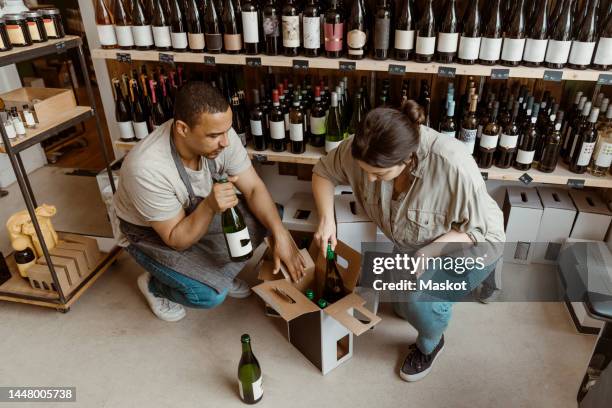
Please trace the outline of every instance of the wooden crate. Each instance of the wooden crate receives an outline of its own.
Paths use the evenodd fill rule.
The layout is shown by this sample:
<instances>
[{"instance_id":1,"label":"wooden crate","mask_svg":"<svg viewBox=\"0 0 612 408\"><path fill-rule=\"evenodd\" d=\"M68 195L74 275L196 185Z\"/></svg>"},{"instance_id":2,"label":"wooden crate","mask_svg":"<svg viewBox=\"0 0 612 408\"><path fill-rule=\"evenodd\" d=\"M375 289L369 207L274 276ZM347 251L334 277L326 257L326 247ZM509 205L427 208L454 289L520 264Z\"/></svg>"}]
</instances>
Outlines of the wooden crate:
<instances>
[{"instance_id":1,"label":"wooden crate","mask_svg":"<svg viewBox=\"0 0 612 408\"><path fill-rule=\"evenodd\" d=\"M18 110L22 110L23 105L26 104L33 106L39 123L54 122L58 114L63 113L76 107L76 100L72 89L42 88L34 87L32 88L24 87L0 95L4 101L7 110L15 106Z\"/></svg>"}]
</instances>

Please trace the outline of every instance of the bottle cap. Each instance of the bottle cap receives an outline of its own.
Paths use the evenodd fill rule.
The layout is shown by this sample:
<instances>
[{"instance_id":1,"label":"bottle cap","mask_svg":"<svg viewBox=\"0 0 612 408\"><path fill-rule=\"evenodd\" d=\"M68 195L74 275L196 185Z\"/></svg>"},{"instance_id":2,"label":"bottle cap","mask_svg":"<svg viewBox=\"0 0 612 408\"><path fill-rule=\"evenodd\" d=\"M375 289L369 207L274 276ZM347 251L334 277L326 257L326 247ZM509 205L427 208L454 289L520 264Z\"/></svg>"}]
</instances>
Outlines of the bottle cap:
<instances>
[{"instance_id":1,"label":"bottle cap","mask_svg":"<svg viewBox=\"0 0 612 408\"><path fill-rule=\"evenodd\" d=\"M279 91L277 90L273 90L272 93L272 99L274 103L279 103Z\"/></svg>"},{"instance_id":2,"label":"bottle cap","mask_svg":"<svg viewBox=\"0 0 612 408\"><path fill-rule=\"evenodd\" d=\"M315 88L314 92L315 98L320 98L321 92L321 88L319 86L315 86Z\"/></svg>"},{"instance_id":3,"label":"bottle cap","mask_svg":"<svg viewBox=\"0 0 612 408\"><path fill-rule=\"evenodd\" d=\"M244 343L250 343L250 335L248 334L243 334L241 337L241 342Z\"/></svg>"},{"instance_id":4,"label":"bottle cap","mask_svg":"<svg viewBox=\"0 0 612 408\"><path fill-rule=\"evenodd\" d=\"M590 123L596 123L599 115L599 108L596 107L591 110L589 120Z\"/></svg>"},{"instance_id":5,"label":"bottle cap","mask_svg":"<svg viewBox=\"0 0 612 408\"><path fill-rule=\"evenodd\" d=\"M313 290L311 289L307 289L305 293L306 297L310 300L314 300L315 295Z\"/></svg>"},{"instance_id":6,"label":"bottle cap","mask_svg":"<svg viewBox=\"0 0 612 408\"><path fill-rule=\"evenodd\" d=\"M333 107L337 107L338 105L338 94L336 92L332 92L331 95L331 106Z\"/></svg>"},{"instance_id":7,"label":"bottle cap","mask_svg":"<svg viewBox=\"0 0 612 408\"><path fill-rule=\"evenodd\" d=\"M582 115L585 116L589 116L590 110L591 112L592 103L590 102L586 102L583 107L582 111Z\"/></svg>"},{"instance_id":8,"label":"bottle cap","mask_svg":"<svg viewBox=\"0 0 612 408\"><path fill-rule=\"evenodd\" d=\"M328 306L328 302L324 299L319 299L317 303L320 308L323 309Z\"/></svg>"}]
</instances>

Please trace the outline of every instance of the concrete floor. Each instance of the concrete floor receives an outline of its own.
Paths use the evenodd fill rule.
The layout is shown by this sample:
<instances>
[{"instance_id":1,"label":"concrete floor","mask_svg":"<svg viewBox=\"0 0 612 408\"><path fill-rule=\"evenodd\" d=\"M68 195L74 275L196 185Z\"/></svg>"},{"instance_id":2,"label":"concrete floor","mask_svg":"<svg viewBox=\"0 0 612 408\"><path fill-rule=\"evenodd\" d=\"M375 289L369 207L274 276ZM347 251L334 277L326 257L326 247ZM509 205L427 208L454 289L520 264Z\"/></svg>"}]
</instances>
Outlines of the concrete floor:
<instances>
[{"instance_id":1,"label":"concrete floor","mask_svg":"<svg viewBox=\"0 0 612 408\"><path fill-rule=\"evenodd\" d=\"M416 334L409 324L394 316L387 304L383 305L381 325L355 340L355 357L325 377L285 340L283 322L263 316L263 309L256 295L244 300L230 299L215 310L188 310L186 318L179 323L166 323L154 317L136 287L135 280L142 270L125 253L66 314L36 307L0 302L0 385L48 385L77 386L77 404L69 403L67 407L244 407L237 395L236 372L240 354L240 335L246 332L252 336L254 351L262 366L265 392L260 407L390 407L403 406L426 407L575 407L576 392L596 337L576 334L564 305L555 303L504 303L485 305L466 303L456 305L454 317L446 334L446 348L429 376L419 383L408 384L400 380L396 372ZM71 208L73 226L90 219L89 229L104 231L103 207L95 204L86 212ZM0 222L8 218L6 199L0 199ZM83 178L82 184L96 183L94 178ZM71 194L71 199L81 199L82 194ZM35 183L43 183L36 174Z\"/></svg>"}]
</instances>

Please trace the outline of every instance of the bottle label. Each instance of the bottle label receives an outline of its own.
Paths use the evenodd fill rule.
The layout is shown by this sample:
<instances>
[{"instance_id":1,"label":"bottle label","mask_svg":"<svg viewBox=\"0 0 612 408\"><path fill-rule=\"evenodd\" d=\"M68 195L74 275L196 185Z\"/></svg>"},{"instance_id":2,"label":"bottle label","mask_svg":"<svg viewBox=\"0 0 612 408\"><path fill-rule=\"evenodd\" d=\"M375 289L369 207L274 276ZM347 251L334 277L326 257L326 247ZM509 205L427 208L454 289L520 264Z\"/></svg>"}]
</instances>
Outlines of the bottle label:
<instances>
[{"instance_id":1,"label":"bottle label","mask_svg":"<svg viewBox=\"0 0 612 408\"><path fill-rule=\"evenodd\" d=\"M342 51L343 45L343 37L344 23L334 24L324 23L325 47L326 51Z\"/></svg>"},{"instance_id":2,"label":"bottle label","mask_svg":"<svg viewBox=\"0 0 612 408\"><path fill-rule=\"evenodd\" d=\"M117 40L115 32L113 25L97 25L97 30L99 38L100 44L103 46L112 46L117 44Z\"/></svg>"},{"instance_id":3,"label":"bottle label","mask_svg":"<svg viewBox=\"0 0 612 408\"><path fill-rule=\"evenodd\" d=\"M606 168L610 167L612 163L612 143L603 142L597 153L595 160L595 166Z\"/></svg>"},{"instance_id":4,"label":"bottle label","mask_svg":"<svg viewBox=\"0 0 612 408\"><path fill-rule=\"evenodd\" d=\"M320 39L321 35L320 30L320 17L303 17L304 43L304 48L311 49L320 49Z\"/></svg>"},{"instance_id":5,"label":"bottle label","mask_svg":"<svg viewBox=\"0 0 612 408\"><path fill-rule=\"evenodd\" d=\"M206 47L206 42L205 35L201 33L188 33L187 38L188 36L188 44L190 49L193 50L202 50Z\"/></svg>"},{"instance_id":6,"label":"bottle label","mask_svg":"<svg viewBox=\"0 0 612 408\"><path fill-rule=\"evenodd\" d=\"M25 45L26 43L25 37L21 28L19 25L8 25L6 26L9 38L11 44L18 45Z\"/></svg>"},{"instance_id":7,"label":"bottle label","mask_svg":"<svg viewBox=\"0 0 612 408\"><path fill-rule=\"evenodd\" d=\"M502 42L502 38L489 38L483 37L481 41L479 56L479 59L486 61L495 61L499 60L501 52Z\"/></svg>"},{"instance_id":8,"label":"bottle label","mask_svg":"<svg viewBox=\"0 0 612 408\"><path fill-rule=\"evenodd\" d=\"M274 121L270 121L270 134L271 138L277 140L281 140L285 138L285 128L284 121L280 121L276 122Z\"/></svg>"},{"instance_id":9,"label":"bottle label","mask_svg":"<svg viewBox=\"0 0 612 408\"><path fill-rule=\"evenodd\" d=\"M441 131L440 133L443 135L454 139L456 136L456 132L454 131Z\"/></svg>"},{"instance_id":10,"label":"bottle label","mask_svg":"<svg viewBox=\"0 0 612 408\"><path fill-rule=\"evenodd\" d=\"M538 63L543 62L545 57L548 41L547 39L542 40L536 39L527 39L526 41L524 53L523 60L530 62L534 62Z\"/></svg>"},{"instance_id":11,"label":"bottle label","mask_svg":"<svg viewBox=\"0 0 612 408\"><path fill-rule=\"evenodd\" d=\"M403 30L395 29L395 48L399 50L412 50L414 47L414 30Z\"/></svg>"},{"instance_id":12,"label":"bottle label","mask_svg":"<svg viewBox=\"0 0 612 408\"><path fill-rule=\"evenodd\" d=\"M474 60L478 59L481 45L481 37L472 37L462 36L460 40L458 55L458 59L459 58L466 60Z\"/></svg>"},{"instance_id":13,"label":"bottle label","mask_svg":"<svg viewBox=\"0 0 612 408\"><path fill-rule=\"evenodd\" d=\"M374 40L374 48L377 49L386 50L389 48L390 26L390 18L380 19L376 19L375 25Z\"/></svg>"},{"instance_id":14,"label":"bottle label","mask_svg":"<svg viewBox=\"0 0 612 408\"><path fill-rule=\"evenodd\" d=\"M0 49L4 49L8 47L7 46L4 41L4 40L1 35L0 38Z\"/></svg>"},{"instance_id":15,"label":"bottle label","mask_svg":"<svg viewBox=\"0 0 612 408\"><path fill-rule=\"evenodd\" d=\"M349 47L349 54L354 55L363 55L363 47L365 46L367 38L366 33L360 30L355 29L348 32L347 37L347 43Z\"/></svg>"},{"instance_id":16,"label":"bottle label","mask_svg":"<svg viewBox=\"0 0 612 408\"><path fill-rule=\"evenodd\" d=\"M295 124L291 123L289 128L290 140L298 142L303 140L304 125L301 123Z\"/></svg>"},{"instance_id":17,"label":"bottle label","mask_svg":"<svg viewBox=\"0 0 612 408\"><path fill-rule=\"evenodd\" d=\"M416 53L422 55L433 55L435 51L435 43L436 37L422 37L417 35L416 44Z\"/></svg>"},{"instance_id":18,"label":"bottle label","mask_svg":"<svg viewBox=\"0 0 612 408\"><path fill-rule=\"evenodd\" d=\"M258 15L257 11L242 11L243 34L245 43L259 43Z\"/></svg>"},{"instance_id":19,"label":"bottle label","mask_svg":"<svg viewBox=\"0 0 612 408\"><path fill-rule=\"evenodd\" d=\"M19 118L15 118L13 121L13 125L16 133L18 136L21 136L26 134L26 131L23 123Z\"/></svg>"},{"instance_id":20,"label":"bottle label","mask_svg":"<svg viewBox=\"0 0 612 408\"><path fill-rule=\"evenodd\" d=\"M225 235L227 242L229 251L231 257L238 257L243 256L247 254L252 251L252 245L247 227L246 226L241 230L236 232L226 233ZM255 388L254 391L255 394Z\"/></svg>"},{"instance_id":21,"label":"bottle label","mask_svg":"<svg viewBox=\"0 0 612 408\"><path fill-rule=\"evenodd\" d=\"M557 41L550 39L548 45L545 61L550 63L561 64L565 64L568 60L569 55L571 47L572 41Z\"/></svg>"},{"instance_id":22,"label":"bottle label","mask_svg":"<svg viewBox=\"0 0 612 408\"><path fill-rule=\"evenodd\" d=\"M518 135L512 135L502 134L499 143L500 148L511 149L515 148L517 146L518 140Z\"/></svg>"},{"instance_id":23,"label":"bottle label","mask_svg":"<svg viewBox=\"0 0 612 408\"><path fill-rule=\"evenodd\" d=\"M600 37L598 45L596 54L594 60L594 64L603 65L608 65L612 64L612 38Z\"/></svg>"},{"instance_id":24,"label":"bottle label","mask_svg":"<svg viewBox=\"0 0 612 408\"><path fill-rule=\"evenodd\" d=\"M172 45L170 31L170 26L153 26L152 29L153 37L155 46L162 48L171 47Z\"/></svg>"},{"instance_id":25,"label":"bottle label","mask_svg":"<svg viewBox=\"0 0 612 408\"><path fill-rule=\"evenodd\" d=\"M262 376L259 376L261 377L252 384L253 396L254 400L258 400L263 394L262 380ZM244 399L244 393L242 383L243 382L239 381L239 390L241 398Z\"/></svg>"},{"instance_id":26,"label":"bottle label","mask_svg":"<svg viewBox=\"0 0 612 408\"><path fill-rule=\"evenodd\" d=\"M495 149L497 146L497 144L499 136L497 135L492 135L482 134L480 140L480 147L481 147L485 149Z\"/></svg>"},{"instance_id":27,"label":"bottle label","mask_svg":"<svg viewBox=\"0 0 612 408\"><path fill-rule=\"evenodd\" d=\"M256 136L263 136L262 122L260 120L254 121L255 120L250 120L251 135Z\"/></svg>"},{"instance_id":28,"label":"bottle label","mask_svg":"<svg viewBox=\"0 0 612 408\"><path fill-rule=\"evenodd\" d=\"M587 42L573 41L572 44L569 59L570 64L582 65L589 65L595 48L596 42Z\"/></svg>"},{"instance_id":29,"label":"bottle label","mask_svg":"<svg viewBox=\"0 0 612 408\"><path fill-rule=\"evenodd\" d=\"M133 33L135 45L141 47L145 47L153 45L153 38L150 24L143 26L132 26Z\"/></svg>"},{"instance_id":30,"label":"bottle label","mask_svg":"<svg viewBox=\"0 0 612 408\"><path fill-rule=\"evenodd\" d=\"M466 129L462 128L461 131L461 135L460 140L465 144L468 151L471 155L473 153L475 144L477 129Z\"/></svg>"},{"instance_id":31,"label":"bottle label","mask_svg":"<svg viewBox=\"0 0 612 408\"><path fill-rule=\"evenodd\" d=\"M134 41L132 33L130 26L115 26L115 30L117 39L117 42L120 47L130 47L134 45Z\"/></svg>"},{"instance_id":32,"label":"bottle label","mask_svg":"<svg viewBox=\"0 0 612 408\"><path fill-rule=\"evenodd\" d=\"M224 46L227 51L240 51L242 47L242 35L240 34L224 34Z\"/></svg>"},{"instance_id":33,"label":"bottle label","mask_svg":"<svg viewBox=\"0 0 612 408\"><path fill-rule=\"evenodd\" d=\"M263 19L263 32L265 37L277 37L280 35L279 26L278 16L274 15L272 16L265 16Z\"/></svg>"},{"instance_id":34,"label":"bottle label","mask_svg":"<svg viewBox=\"0 0 612 408\"><path fill-rule=\"evenodd\" d=\"M505 38L503 42L502 54L501 58L505 61L513 61L511 62L521 61L524 49L525 42L525 38L519 39Z\"/></svg>"},{"instance_id":35,"label":"bottle label","mask_svg":"<svg viewBox=\"0 0 612 408\"><path fill-rule=\"evenodd\" d=\"M135 137L139 140L143 139L149 134L147 124L146 122L135 122L134 120L133 124Z\"/></svg>"},{"instance_id":36,"label":"bottle label","mask_svg":"<svg viewBox=\"0 0 612 408\"><path fill-rule=\"evenodd\" d=\"M205 36L205 41L206 45L210 51L220 51L222 48L223 43L223 39L222 34L208 34L208 32Z\"/></svg>"},{"instance_id":37,"label":"bottle label","mask_svg":"<svg viewBox=\"0 0 612 408\"><path fill-rule=\"evenodd\" d=\"M185 32L181 32L177 33L173 32L171 34L171 39L172 47L176 49L186 49L188 46L188 42L187 35Z\"/></svg>"},{"instance_id":38,"label":"bottle label","mask_svg":"<svg viewBox=\"0 0 612 408\"><path fill-rule=\"evenodd\" d=\"M326 140L325 143L325 151L328 153L337 147L342 143L342 140L338 141L334 141Z\"/></svg>"},{"instance_id":39,"label":"bottle label","mask_svg":"<svg viewBox=\"0 0 612 408\"><path fill-rule=\"evenodd\" d=\"M4 126L8 139L15 139L17 136L15 129L13 125L12 121L8 120L4 123Z\"/></svg>"},{"instance_id":40,"label":"bottle label","mask_svg":"<svg viewBox=\"0 0 612 408\"><path fill-rule=\"evenodd\" d=\"M299 47L300 45L300 20L299 16L282 16L283 46L288 48Z\"/></svg>"},{"instance_id":41,"label":"bottle label","mask_svg":"<svg viewBox=\"0 0 612 408\"><path fill-rule=\"evenodd\" d=\"M39 33L37 25L35 22L27 22L28 29L32 40L35 41L41 41L40 33Z\"/></svg>"},{"instance_id":42,"label":"bottle label","mask_svg":"<svg viewBox=\"0 0 612 408\"><path fill-rule=\"evenodd\" d=\"M535 154L535 150L531 151L526 151L519 149L518 149L517 153L516 162L520 163L521 164L527 165L532 163Z\"/></svg>"},{"instance_id":43,"label":"bottle label","mask_svg":"<svg viewBox=\"0 0 612 408\"><path fill-rule=\"evenodd\" d=\"M437 52L446 52L451 53L457 51L458 40L459 38L459 33L447 33L439 32L438 37Z\"/></svg>"},{"instance_id":44,"label":"bottle label","mask_svg":"<svg viewBox=\"0 0 612 408\"><path fill-rule=\"evenodd\" d=\"M311 116L310 119L310 130L311 134L318 135L323 135L326 133L325 118L326 117L315 117Z\"/></svg>"},{"instance_id":45,"label":"bottle label","mask_svg":"<svg viewBox=\"0 0 612 408\"><path fill-rule=\"evenodd\" d=\"M591 142L593 143L583 143L582 146L576 165L581 166L585 166L589 164L594 149L595 143L596 142Z\"/></svg>"},{"instance_id":46,"label":"bottle label","mask_svg":"<svg viewBox=\"0 0 612 408\"><path fill-rule=\"evenodd\" d=\"M57 38L58 36L55 27L55 25L52 19L43 19L45 30L49 38Z\"/></svg>"},{"instance_id":47,"label":"bottle label","mask_svg":"<svg viewBox=\"0 0 612 408\"><path fill-rule=\"evenodd\" d=\"M120 137L121 139L126 140L131 140L135 137L134 133L134 129L131 121L128 121L124 122L118 122Z\"/></svg>"},{"instance_id":48,"label":"bottle label","mask_svg":"<svg viewBox=\"0 0 612 408\"><path fill-rule=\"evenodd\" d=\"M25 121L27 126L32 127L36 125L36 122L32 113L28 111L24 111L23 113Z\"/></svg>"}]
</instances>

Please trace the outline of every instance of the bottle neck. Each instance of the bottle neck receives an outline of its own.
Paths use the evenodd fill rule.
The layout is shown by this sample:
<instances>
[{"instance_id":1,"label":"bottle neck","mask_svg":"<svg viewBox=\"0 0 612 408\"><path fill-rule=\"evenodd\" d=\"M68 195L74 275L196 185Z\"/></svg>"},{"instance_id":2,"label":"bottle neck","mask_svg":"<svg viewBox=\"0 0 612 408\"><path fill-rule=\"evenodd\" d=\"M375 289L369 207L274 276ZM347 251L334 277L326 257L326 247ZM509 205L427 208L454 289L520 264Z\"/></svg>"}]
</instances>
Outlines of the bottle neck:
<instances>
[{"instance_id":1,"label":"bottle neck","mask_svg":"<svg viewBox=\"0 0 612 408\"><path fill-rule=\"evenodd\" d=\"M246 342L243 342L242 345L242 352L247 354L251 354L252 352L251 346L250 343Z\"/></svg>"}]
</instances>

